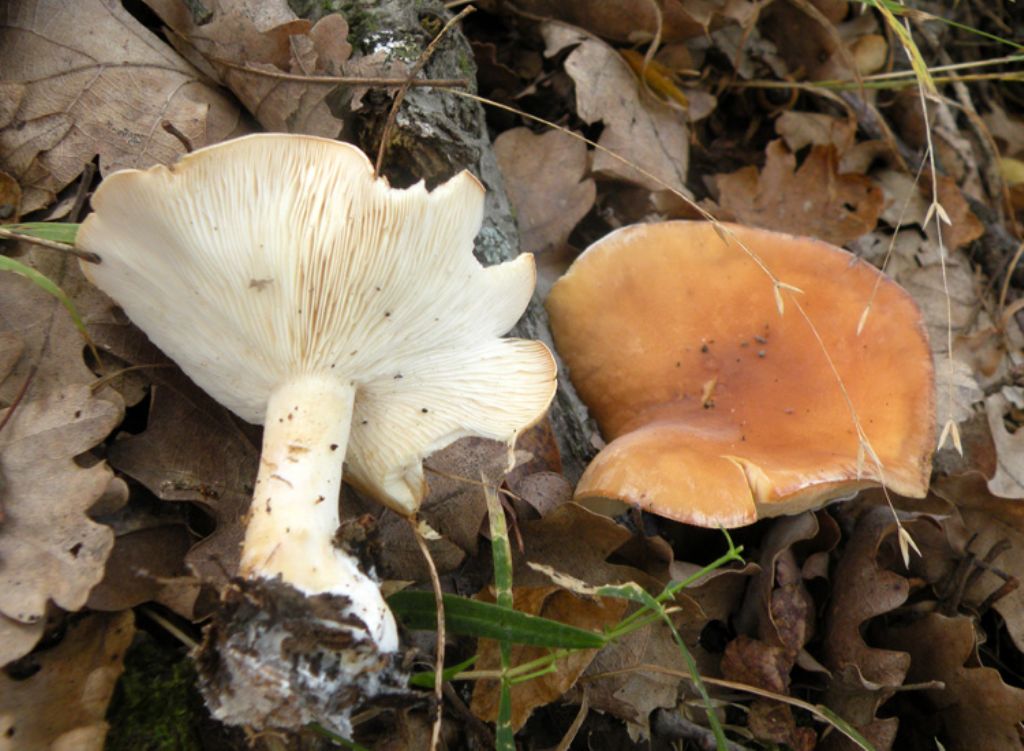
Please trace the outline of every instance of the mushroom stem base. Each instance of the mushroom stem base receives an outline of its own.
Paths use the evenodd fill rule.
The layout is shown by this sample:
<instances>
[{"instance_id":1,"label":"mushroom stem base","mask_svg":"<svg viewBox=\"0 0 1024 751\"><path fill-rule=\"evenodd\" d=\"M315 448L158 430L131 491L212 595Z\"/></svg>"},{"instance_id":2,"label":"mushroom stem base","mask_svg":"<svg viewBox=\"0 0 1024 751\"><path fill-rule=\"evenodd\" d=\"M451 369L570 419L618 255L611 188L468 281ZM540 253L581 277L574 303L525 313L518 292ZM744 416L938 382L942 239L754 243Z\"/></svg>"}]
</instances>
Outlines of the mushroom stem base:
<instances>
[{"instance_id":1,"label":"mushroom stem base","mask_svg":"<svg viewBox=\"0 0 1024 751\"><path fill-rule=\"evenodd\" d=\"M361 619L381 652L393 652L398 646L396 626L375 582L360 570L354 558L334 541L340 523L339 506L343 462L350 430L355 390L347 381L321 375L305 375L288 381L274 391L268 402L260 466L243 544L240 571L244 579L279 579L307 596L324 594L341 595L351 601L350 614Z\"/></svg>"},{"instance_id":2,"label":"mushroom stem base","mask_svg":"<svg viewBox=\"0 0 1024 751\"><path fill-rule=\"evenodd\" d=\"M399 667L398 653L381 654L359 619L352 616L351 603L346 597L329 594L308 596L277 580L236 580L223 592L222 605L209 626L196 657L200 688L215 718L230 724L261 728L299 729L314 721L345 737L351 737L351 713L359 707L412 699L406 688L408 678Z\"/></svg>"}]
</instances>

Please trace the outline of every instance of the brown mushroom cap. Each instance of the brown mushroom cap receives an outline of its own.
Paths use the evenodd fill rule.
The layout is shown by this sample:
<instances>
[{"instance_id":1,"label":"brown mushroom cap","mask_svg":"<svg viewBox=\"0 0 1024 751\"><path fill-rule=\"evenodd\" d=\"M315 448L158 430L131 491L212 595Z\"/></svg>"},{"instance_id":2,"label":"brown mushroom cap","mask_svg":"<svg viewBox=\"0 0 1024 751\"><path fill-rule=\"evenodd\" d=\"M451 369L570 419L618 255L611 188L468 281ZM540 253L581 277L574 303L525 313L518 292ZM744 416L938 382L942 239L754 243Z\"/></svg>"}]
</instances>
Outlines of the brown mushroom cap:
<instances>
[{"instance_id":1,"label":"brown mushroom cap","mask_svg":"<svg viewBox=\"0 0 1024 751\"><path fill-rule=\"evenodd\" d=\"M850 253L820 241L727 224L734 238L725 243L709 222L668 222L626 227L592 245L554 286L547 303L556 344L568 367L573 382L609 442L584 473L576 492L577 499L596 505L604 498L622 500L665 517L703 526L739 527L764 517L801 512L868 486L882 484L903 495L924 496L928 487L934 438L934 368L920 311L905 290ZM796 297L818 331L882 469L861 452L856 426L843 390L809 324L792 303L779 315L774 284L735 241L752 250L781 281L804 291ZM877 282L878 291L861 335L855 330Z\"/></svg>"}]
</instances>

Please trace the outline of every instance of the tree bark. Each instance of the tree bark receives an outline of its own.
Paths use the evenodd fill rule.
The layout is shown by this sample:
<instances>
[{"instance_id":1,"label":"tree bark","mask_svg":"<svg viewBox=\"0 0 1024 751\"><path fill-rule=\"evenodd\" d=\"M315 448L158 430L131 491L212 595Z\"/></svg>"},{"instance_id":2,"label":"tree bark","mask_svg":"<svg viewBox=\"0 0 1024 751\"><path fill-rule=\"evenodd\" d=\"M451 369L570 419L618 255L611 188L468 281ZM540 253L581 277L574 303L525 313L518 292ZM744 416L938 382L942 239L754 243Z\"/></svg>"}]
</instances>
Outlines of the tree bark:
<instances>
[{"instance_id":1,"label":"tree bark","mask_svg":"<svg viewBox=\"0 0 1024 751\"><path fill-rule=\"evenodd\" d=\"M435 88L409 88L387 140L387 149L382 171L395 186L409 185L421 179L431 188L467 168L480 179L487 191L483 226L477 238L475 253L487 266L511 259L519 254L519 238L486 125L483 107L478 102ZM451 15L439 0L344 0L336 4L350 25L349 40L357 52L368 55L383 51L412 66ZM595 452L595 430L584 405L573 391L563 364L559 361L559 388L550 413L567 479L574 484ZM469 92L476 93L476 68L471 48L458 26L446 32L423 71L424 78L466 78ZM395 93L395 90L374 89L364 96L362 109L349 117L348 135L374 159ZM554 351L545 309L536 295L512 334L543 341ZM293 9L308 18L324 12L322 3Z\"/></svg>"}]
</instances>

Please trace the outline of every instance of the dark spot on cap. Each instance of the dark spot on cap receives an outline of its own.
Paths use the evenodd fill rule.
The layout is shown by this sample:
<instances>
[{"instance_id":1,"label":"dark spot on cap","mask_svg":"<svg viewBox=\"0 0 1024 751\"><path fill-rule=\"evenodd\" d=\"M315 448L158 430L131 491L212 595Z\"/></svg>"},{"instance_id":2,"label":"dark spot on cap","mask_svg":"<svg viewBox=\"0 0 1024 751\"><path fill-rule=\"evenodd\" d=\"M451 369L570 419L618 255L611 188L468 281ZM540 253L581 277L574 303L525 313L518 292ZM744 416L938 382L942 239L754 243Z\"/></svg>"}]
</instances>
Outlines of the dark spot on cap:
<instances>
[{"instance_id":1,"label":"dark spot on cap","mask_svg":"<svg viewBox=\"0 0 1024 751\"><path fill-rule=\"evenodd\" d=\"M338 446L338 444L334 443L332 444L330 444L330 450L333 451L337 450Z\"/></svg>"}]
</instances>

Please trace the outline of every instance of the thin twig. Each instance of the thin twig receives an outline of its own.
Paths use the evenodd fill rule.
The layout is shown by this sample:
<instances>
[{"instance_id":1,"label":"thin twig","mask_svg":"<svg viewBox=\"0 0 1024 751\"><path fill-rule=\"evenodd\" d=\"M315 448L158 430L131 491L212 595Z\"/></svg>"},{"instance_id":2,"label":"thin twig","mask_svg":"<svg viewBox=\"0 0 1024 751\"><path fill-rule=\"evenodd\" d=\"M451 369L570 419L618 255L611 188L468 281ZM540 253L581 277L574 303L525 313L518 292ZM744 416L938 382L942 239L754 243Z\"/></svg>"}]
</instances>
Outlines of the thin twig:
<instances>
[{"instance_id":1,"label":"thin twig","mask_svg":"<svg viewBox=\"0 0 1024 751\"><path fill-rule=\"evenodd\" d=\"M23 384L7 409L2 419L0 419L0 432L6 426L12 417L18 406L25 396L38 368L34 364L30 369Z\"/></svg>"},{"instance_id":2,"label":"thin twig","mask_svg":"<svg viewBox=\"0 0 1024 751\"><path fill-rule=\"evenodd\" d=\"M93 178L96 172L96 166L94 162L88 162L84 167L76 192L73 204L68 216L69 222L78 222L80 218Z\"/></svg>"},{"instance_id":3,"label":"thin twig","mask_svg":"<svg viewBox=\"0 0 1024 751\"><path fill-rule=\"evenodd\" d=\"M0 238L27 242L51 249L70 254L87 262L94 263L101 263L101 258L97 254L90 252L81 250L71 245L32 236L12 231L6 228L0 227Z\"/></svg>"},{"instance_id":4,"label":"thin twig","mask_svg":"<svg viewBox=\"0 0 1024 751\"><path fill-rule=\"evenodd\" d=\"M476 9L471 6L467 6L449 20L423 51L408 73L406 80L397 91L382 131L374 171L375 177L380 175L383 161L387 146L389 133L397 118L398 111L407 93L415 78L423 69L432 56L440 42L447 32L466 16Z\"/></svg>"},{"instance_id":5,"label":"thin twig","mask_svg":"<svg viewBox=\"0 0 1024 751\"><path fill-rule=\"evenodd\" d=\"M237 63L210 55L209 60L217 64L254 75L281 80L314 84L347 85L358 85L384 87L403 87L463 88L469 85L468 79L416 79L411 81L407 78L361 77L293 74L275 70L268 70Z\"/></svg>"},{"instance_id":6,"label":"thin twig","mask_svg":"<svg viewBox=\"0 0 1024 751\"><path fill-rule=\"evenodd\" d=\"M435 714L431 737L430 750L435 751L439 746L443 715L443 690L444 682L443 677L445 646L445 619L443 597L440 581L436 567L425 541L419 530L415 519L407 516L407 521L411 526L414 538L427 565L434 592L437 612L437 631L434 694L436 703Z\"/></svg>"}]
</instances>

